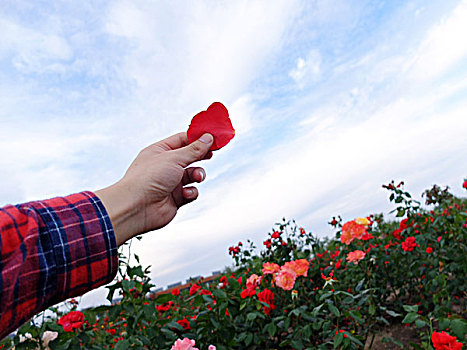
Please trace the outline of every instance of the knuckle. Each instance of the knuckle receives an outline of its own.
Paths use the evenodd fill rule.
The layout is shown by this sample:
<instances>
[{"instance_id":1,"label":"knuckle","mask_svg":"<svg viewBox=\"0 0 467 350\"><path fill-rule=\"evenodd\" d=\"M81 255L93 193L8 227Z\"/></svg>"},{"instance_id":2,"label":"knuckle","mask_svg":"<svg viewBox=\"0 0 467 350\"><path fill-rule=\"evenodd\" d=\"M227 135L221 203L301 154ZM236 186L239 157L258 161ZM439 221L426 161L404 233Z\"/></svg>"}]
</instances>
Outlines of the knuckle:
<instances>
[{"instance_id":1,"label":"knuckle","mask_svg":"<svg viewBox=\"0 0 467 350\"><path fill-rule=\"evenodd\" d=\"M204 150L200 144L198 143L200 142L193 142L191 146L193 154L197 156L198 157L200 157L204 155Z\"/></svg>"}]
</instances>

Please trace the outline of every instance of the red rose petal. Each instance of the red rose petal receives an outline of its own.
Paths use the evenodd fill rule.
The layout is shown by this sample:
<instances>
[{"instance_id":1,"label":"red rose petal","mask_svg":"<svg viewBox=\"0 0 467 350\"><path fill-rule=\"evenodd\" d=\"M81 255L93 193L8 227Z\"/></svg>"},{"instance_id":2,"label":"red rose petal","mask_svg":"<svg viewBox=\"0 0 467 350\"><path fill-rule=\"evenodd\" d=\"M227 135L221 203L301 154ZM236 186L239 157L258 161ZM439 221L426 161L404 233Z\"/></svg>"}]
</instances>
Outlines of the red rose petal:
<instances>
[{"instance_id":1,"label":"red rose petal","mask_svg":"<svg viewBox=\"0 0 467 350\"><path fill-rule=\"evenodd\" d=\"M235 135L235 131L229 118L228 112L225 106L219 102L215 102L210 105L208 109L197 114L193 118L189 127L187 134L190 144L200 138L203 134L210 133L214 138L214 142L210 149L213 151L221 148L228 144Z\"/></svg>"}]
</instances>

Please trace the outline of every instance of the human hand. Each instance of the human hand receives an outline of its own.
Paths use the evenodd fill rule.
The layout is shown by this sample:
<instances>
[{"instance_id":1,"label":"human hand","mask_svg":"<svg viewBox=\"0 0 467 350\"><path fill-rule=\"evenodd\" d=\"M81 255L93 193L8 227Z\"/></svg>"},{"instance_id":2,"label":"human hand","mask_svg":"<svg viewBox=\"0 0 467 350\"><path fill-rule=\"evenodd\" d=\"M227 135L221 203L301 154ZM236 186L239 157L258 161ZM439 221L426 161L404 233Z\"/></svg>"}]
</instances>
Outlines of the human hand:
<instances>
[{"instance_id":1,"label":"human hand","mask_svg":"<svg viewBox=\"0 0 467 350\"><path fill-rule=\"evenodd\" d=\"M213 142L213 137L209 134L205 134L198 140L189 144L186 133L179 133L149 146L142 150L130 166L122 179L114 185L95 192L106 208L112 222L118 246L138 234L163 227L169 223L176 215L178 208L198 198L198 189L193 186L186 186L196 182L201 183L206 177L205 169L198 167L187 167L197 161L211 158L212 154L209 150Z\"/></svg>"}]
</instances>

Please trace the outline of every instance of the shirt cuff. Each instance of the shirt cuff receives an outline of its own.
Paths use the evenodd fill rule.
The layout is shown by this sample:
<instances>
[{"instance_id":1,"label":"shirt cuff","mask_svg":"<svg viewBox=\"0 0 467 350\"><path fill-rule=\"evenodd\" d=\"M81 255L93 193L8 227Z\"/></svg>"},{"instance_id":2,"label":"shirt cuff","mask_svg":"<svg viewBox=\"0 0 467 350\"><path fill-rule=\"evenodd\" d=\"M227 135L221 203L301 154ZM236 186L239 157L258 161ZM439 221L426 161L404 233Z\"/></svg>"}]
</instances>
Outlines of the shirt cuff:
<instances>
[{"instance_id":1,"label":"shirt cuff","mask_svg":"<svg viewBox=\"0 0 467 350\"><path fill-rule=\"evenodd\" d=\"M110 219L104 206L98 197L92 192L86 191L77 194L40 201L34 203L49 233L50 240L46 239L42 242L42 246L51 244L56 268L54 274L50 276L56 281L56 292L51 304L71 297L75 297L112 281L118 270L118 252L113 228Z\"/></svg>"}]
</instances>

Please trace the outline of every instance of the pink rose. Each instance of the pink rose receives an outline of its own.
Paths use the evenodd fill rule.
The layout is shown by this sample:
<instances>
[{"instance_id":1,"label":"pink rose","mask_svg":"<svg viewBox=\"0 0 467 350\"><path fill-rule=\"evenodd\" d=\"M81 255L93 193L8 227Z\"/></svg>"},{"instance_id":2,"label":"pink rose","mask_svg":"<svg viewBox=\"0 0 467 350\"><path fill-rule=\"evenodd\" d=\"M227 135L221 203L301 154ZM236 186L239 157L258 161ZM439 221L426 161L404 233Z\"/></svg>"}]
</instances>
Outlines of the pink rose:
<instances>
[{"instance_id":1,"label":"pink rose","mask_svg":"<svg viewBox=\"0 0 467 350\"><path fill-rule=\"evenodd\" d=\"M284 266L289 269L294 271L295 272L297 276L307 276L307 272L309 267L309 264L308 260L304 259L300 259L294 261L286 262Z\"/></svg>"},{"instance_id":2,"label":"pink rose","mask_svg":"<svg viewBox=\"0 0 467 350\"><path fill-rule=\"evenodd\" d=\"M359 250L355 250L355 251L348 253L346 259L349 262L353 262L354 264L358 264L358 262L364 258L366 254L363 251Z\"/></svg>"},{"instance_id":3,"label":"pink rose","mask_svg":"<svg viewBox=\"0 0 467 350\"><path fill-rule=\"evenodd\" d=\"M272 274L276 273L280 271L280 267L278 264L266 262L266 263L263 264L263 268L262 271L263 275L268 274Z\"/></svg>"},{"instance_id":4,"label":"pink rose","mask_svg":"<svg viewBox=\"0 0 467 350\"><path fill-rule=\"evenodd\" d=\"M195 343L195 340L191 340L187 338L185 338L182 340L178 339L172 347L171 350L199 350L199 349L194 347Z\"/></svg>"},{"instance_id":5,"label":"pink rose","mask_svg":"<svg viewBox=\"0 0 467 350\"><path fill-rule=\"evenodd\" d=\"M276 285L281 288L285 290L289 290L293 289L297 275L294 271L284 266L282 266L276 278Z\"/></svg>"},{"instance_id":6,"label":"pink rose","mask_svg":"<svg viewBox=\"0 0 467 350\"><path fill-rule=\"evenodd\" d=\"M257 286L261 281L261 277L255 274L252 274L247 280L247 287L249 283L250 284L254 286Z\"/></svg>"}]
</instances>

